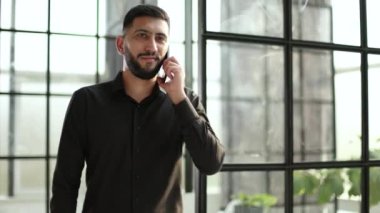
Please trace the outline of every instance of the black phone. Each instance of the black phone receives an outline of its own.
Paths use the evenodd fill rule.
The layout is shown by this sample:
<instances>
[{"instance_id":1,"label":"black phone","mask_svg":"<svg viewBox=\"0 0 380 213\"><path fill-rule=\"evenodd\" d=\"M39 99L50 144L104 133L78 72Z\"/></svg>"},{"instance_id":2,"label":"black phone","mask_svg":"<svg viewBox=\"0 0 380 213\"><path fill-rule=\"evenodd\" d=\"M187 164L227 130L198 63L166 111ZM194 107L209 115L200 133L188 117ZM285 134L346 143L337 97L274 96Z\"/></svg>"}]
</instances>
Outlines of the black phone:
<instances>
[{"instance_id":1,"label":"black phone","mask_svg":"<svg viewBox=\"0 0 380 213\"><path fill-rule=\"evenodd\" d=\"M165 83L167 79L167 76L164 70L163 73L162 77L164 80ZM161 62L163 62L167 59L169 54L169 50L168 50L164 57L163 61ZM161 67L163 70L162 66L161 64Z\"/></svg>"}]
</instances>

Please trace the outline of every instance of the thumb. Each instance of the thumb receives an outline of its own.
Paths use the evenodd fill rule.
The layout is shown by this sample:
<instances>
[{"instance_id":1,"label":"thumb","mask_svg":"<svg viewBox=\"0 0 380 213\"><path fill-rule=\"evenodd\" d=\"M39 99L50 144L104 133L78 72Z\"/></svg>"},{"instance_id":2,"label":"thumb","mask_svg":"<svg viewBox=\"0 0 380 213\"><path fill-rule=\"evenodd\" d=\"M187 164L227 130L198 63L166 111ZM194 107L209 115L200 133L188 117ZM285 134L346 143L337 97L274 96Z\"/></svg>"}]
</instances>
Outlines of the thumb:
<instances>
[{"instance_id":1,"label":"thumb","mask_svg":"<svg viewBox=\"0 0 380 213\"><path fill-rule=\"evenodd\" d=\"M160 87L164 88L164 90L166 86L165 82L165 78L163 77L157 77L157 81Z\"/></svg>"}]
</instances>

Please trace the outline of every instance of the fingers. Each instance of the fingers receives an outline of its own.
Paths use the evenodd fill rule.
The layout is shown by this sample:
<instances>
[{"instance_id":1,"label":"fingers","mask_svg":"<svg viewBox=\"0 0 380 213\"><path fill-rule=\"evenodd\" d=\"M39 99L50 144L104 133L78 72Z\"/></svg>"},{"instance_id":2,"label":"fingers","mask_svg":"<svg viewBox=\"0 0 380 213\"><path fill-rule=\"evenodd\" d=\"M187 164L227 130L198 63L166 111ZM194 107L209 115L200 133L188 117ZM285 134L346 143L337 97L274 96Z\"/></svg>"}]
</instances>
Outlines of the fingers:
<instances>
[{"instance_id":1,"label":"fingers","mask_svg":"<svg viewBox=\"0 0 380 213\"><path fill-rule=\"evenodd\" d=\"M157 80L158 84L165 90L172 101L174 104L178 103L185 98L184 89L183 90L184 86L185 73L182 67L174 57L172 56L165 60L162 67L168 79L166 80L161 77L158 77Z\"/></svg>"},{"instance_id":2,"label":"fingers","mask_svg":"<svg viewBox=\"0 0 380 213\"><path fill-rule=\"evenodd\" d=\"M160 86L164 86L165 82L165 77L157 77L157 81Z\"/></svg>"},{"instance_id":3,"label":"fingers","mask_svg":"<svg viewBox=\"0 0 380 213\"><path fill-rule=\"evenodd\" d=\"M170 57L164 61L163 65L163 69L167 76L171 79L172 79L177 75L183 75L182 68L181 66L175 57L172 56Z\"/></svg>"},{"instance_id":4,"label":"fingers","mask_svg":"<svg viewBox=\"0 0 380 213\"><path fill-rule=\"evenodd\" d=\"M165 67L169 66L178 65L179 67L179 62L177 60L174 56L172 56L166 59L165 60L163 64L163 68L165 69Z\"/></svg>"},{"instance_id":5,"label":"fingers","mask_svg":"<svg viewBox=\"0 0 380 213\"><path fill-rule=\"evenodd\" d=\"M181 65L180 65L175 57L171 56L164 61L162 67L165 74L167 78L167 80L159 80L159 83L171 84L171 85L175 84L171 87L177 87L175 86L176 84L179 88L180 87L185 83L183 83L185 76L184 72Z\"/></svg>"}]
</instances>

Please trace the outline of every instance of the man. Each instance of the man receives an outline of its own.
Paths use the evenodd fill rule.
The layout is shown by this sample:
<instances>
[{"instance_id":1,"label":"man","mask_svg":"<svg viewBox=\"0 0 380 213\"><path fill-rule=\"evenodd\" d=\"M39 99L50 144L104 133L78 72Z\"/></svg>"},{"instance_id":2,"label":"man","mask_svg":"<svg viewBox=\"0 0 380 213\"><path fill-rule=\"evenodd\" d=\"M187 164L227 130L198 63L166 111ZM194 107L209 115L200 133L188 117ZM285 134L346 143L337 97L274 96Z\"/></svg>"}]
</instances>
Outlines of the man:
<instances>
[{"instance_id":1,"label":"man","mask_svg":"<svg viewBox=\"0 0 380 213\"><path fill-rule=\"evenodd\" d=\"M165 11L155 6L147 5L140 5L133 8L126 14L123 24L123 35L116 38L116 49L123 57L123 69L112 81L79 89L73 95L66 114L61 137L53 183L53 194L51 202L52 213L63 212L68 213L75 212L80 178L84 163L87 165L86 175L87 191L82 212L116 213L120 212L149 213L155 212L170 213L182 212L182 202L180 185L181 179L181 160L184 143L198 169L205 174L214 174L220 169L224 155L224 150L211 128L199 99L192 91L184 87L184 70L174 57L166 58L168 50L169 18ZM162 65L167 79L157 77L157 73Z\"/></svg>"}]
</instances>

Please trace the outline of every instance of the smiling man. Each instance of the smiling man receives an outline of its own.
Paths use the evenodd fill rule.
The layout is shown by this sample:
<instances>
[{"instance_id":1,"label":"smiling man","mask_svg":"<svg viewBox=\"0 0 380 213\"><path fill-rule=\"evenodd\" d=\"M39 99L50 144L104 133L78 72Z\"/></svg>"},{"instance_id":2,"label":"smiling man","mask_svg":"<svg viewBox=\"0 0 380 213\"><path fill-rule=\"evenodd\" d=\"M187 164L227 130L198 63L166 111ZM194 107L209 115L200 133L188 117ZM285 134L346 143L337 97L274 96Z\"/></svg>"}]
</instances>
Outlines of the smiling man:
<instances>
[{"instance_id":1,"label":"smiling man","mask_svg":"<svg viewBox=\"0 0 380 213\"><path fill-rule=\"evenodd\" d=\"M150 5L140 5L133 8L126 14L123 24L123 34L116 39L116 47L123 60L123 70L111 81L78 89L73 95L66 114L62 132L53 182L53 195L51 201L51 212L75 213L82 169L86 163L86 179L87 191L82 212L94 212L179 213L183 211L181 192L181 172L182 146L185 145L198 169L205 174L211 175L219 171L224 157L224 150L210 125L198 96L184 86L185 72L175 57L167 57L169 33L169 17L161 8ZM162 66L168 79L161 78L156 75Z\"/></svg>"}]
</instances>

